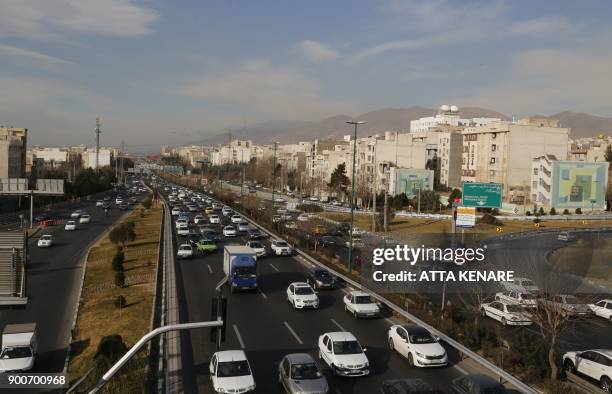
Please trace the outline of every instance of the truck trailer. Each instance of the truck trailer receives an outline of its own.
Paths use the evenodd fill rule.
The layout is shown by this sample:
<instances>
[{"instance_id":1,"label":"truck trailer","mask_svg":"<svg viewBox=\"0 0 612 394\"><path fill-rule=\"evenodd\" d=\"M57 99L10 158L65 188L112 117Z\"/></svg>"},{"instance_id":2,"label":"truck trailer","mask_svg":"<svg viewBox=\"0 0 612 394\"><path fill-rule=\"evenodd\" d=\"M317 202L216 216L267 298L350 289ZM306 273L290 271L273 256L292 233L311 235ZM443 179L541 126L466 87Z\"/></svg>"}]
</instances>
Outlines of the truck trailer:
<instances>
[{"instance_id":1,"label":"truck trailer","mask_svg":"<svg viewBox=\"0 0 612 394\"><path fill-rule=\"evenodd\" d=\"M258 286L257 277L257 269L256 252L251 248L239 245L227 245L224 249L224 260L223 262L224 272L228 278L228 282L232 292L243 290L257 290Z\"/></svg>"},{"instance_id":2,"label":"truck trailer","mask_svg":"<svg viewBox=\"0 0 612 394\"><path fill-rule=\"evenodd\" d=\"M28 371L33 368L37 352L37 338L36 323L23 323L21 324L7 324L4 328L2 334L2 349L0 353L0 372L17 372Z\"/></svg>"}]
</instances>

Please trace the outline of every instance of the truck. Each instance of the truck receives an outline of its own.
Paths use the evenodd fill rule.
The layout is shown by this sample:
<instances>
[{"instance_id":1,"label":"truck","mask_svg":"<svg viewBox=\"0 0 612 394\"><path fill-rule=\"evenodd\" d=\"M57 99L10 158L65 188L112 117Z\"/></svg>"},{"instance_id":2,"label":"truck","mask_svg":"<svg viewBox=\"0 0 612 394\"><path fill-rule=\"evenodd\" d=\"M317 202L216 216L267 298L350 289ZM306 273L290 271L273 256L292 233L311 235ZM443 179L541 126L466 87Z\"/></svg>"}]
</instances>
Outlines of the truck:
<instances>
[{"instance_id":1,"label":"truck","mask_svg":"<svg viewBox=\"0 0 612 394\"><path fill-rule=\"evenodd\" d=\"M235 245L226 245L224 249L224 256L223 265L225 274L232 293L241 290L257 290L258 286L257 277L257 259L255 250L247 246Z\"/></svg>"},{"instance_id":2,"label":"truck","mask_svg":"<svg viewBox=\"0 0 612 394\"><path fill-rule=\"evenodd\" d=\"M21 324L7 324L4 328L2 334L2 348L0 354L0 372L19 372L28 371L33 368L37 352L37 338L36 323L23 323Z\"/></svg>"}]
</instances>

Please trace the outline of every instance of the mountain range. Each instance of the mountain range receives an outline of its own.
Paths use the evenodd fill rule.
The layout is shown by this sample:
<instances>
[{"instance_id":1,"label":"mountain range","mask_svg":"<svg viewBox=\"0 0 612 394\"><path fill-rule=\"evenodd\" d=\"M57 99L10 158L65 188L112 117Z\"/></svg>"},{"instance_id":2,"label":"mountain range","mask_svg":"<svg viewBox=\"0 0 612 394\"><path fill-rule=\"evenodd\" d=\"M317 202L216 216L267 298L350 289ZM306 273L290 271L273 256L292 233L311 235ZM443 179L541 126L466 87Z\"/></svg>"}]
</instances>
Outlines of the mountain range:
<instances>
[{"instance_id":1,"label":"mountain range","mask_svg":"<svg viewBox=\"0 0 612 394\"><path fill-rule=\"evenodd\" d=\"M365 113L355 117L344 115L337 115L318 121L274 120L231 129L231 138L249 139L258 144L264 144L276 141L283 143L290 143L330 138L338 139L348 134L352 134L353 128L345 122L355 119L368 122L358 127L358 136L365 136L384 133L389 130L409 131L411 121L422 117L433 116L437 109L415 106L408 108L385 108ZM584 113L565 111L547 117L559 120L562 127L571 127L571 137L576 138L594 136L600 133L612 134L612 118L602 117ZM476 107L461 107L461 117L465 118L482 117L491 117L509 120L508 116L493 110ZM223 133L192 143L198 145L207 145L222 144L228 142L228 133Z\"/></svg>"}]
</instances>

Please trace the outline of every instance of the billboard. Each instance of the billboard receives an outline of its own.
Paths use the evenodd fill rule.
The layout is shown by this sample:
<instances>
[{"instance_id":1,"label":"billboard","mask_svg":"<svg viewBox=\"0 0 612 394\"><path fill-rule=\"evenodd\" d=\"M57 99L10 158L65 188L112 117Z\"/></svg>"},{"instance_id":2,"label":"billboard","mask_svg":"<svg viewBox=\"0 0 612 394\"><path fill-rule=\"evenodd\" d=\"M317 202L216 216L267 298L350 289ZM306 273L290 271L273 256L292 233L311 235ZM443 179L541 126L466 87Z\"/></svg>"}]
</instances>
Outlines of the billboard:
<instances>
[{"instance_id":1,"label":"billboard","mask_svg":"<svg viewBox=\"0 0 612 394\"><path fill-rule=\"evenodd\" d=\"M605 195L608 179L608 162L586 162L564 161L557 161L552 163L552 177L551 206L557 209L573 209L577 208L598 209L605 209L606 204Z\"/></svg>"},{"instance_id":2,"label":"billboard","mask_svg":"<svg viewBox=\"0 0 612 394\"><path fill-rule=\"evenodd\" d=\"M418 195L419 187L421 191L426 190L433 190L434 182L434 170L414 169L407 169L395 168L395 186L394 190L396 195L398 194L405 193L408 198L412 198Z\"/></svg>"},{"instance_id":3,"label":"billboard","mask_svg":"<svg viewBox=\"0 0 612 394\"><path fill-rule=\"evenodd\" d=\"M28 180L24 178L2 178L0 181L0 194L27 194L28 190Z\"/></svg>"},{"instance_id":4,"label":"billboard","mask_svg":"<svg viewBox=\"0 0 612 394\"><path fill-rule=\"evenodd\" d=\"M64 194L64 179L37 179L37 184L35 193L48 195L53 194L57 194L59 195Z\"/></svg>"}]
</instances>

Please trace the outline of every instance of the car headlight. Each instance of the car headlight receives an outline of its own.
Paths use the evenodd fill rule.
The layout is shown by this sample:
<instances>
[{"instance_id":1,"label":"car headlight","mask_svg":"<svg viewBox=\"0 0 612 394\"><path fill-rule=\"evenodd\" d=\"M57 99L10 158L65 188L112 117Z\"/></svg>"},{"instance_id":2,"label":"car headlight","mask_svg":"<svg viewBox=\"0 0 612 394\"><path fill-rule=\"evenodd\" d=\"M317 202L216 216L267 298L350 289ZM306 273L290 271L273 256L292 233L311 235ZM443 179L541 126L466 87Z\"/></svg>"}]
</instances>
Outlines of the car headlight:
<instances>
[{"instance_id":1,"label":"car headlight","mask_svg":"<svg viewBox=\"0 0 612 394\"><path fill-rule=\"evenodd\" d=\"M367 362L364 364L364 368L369 368L369 362Z\"/></svg>"},{"instance_id":2,"label":"car headlight","mask_svg":"<svg viewBox=\"0 0 612 394\"><path fill-rule=\"evenodd\" d=\"M424 358L426 357L422 354L418 352L416 352L414 353L418 356L416 357Z\"/></svg>"},{"instance_id":3,"label":"car headlight","mask_svg":"<svg viewBox=\"0 0 612 394\"><path fill-rule=\"evenodd\" d=\"M255 384L252 385L247 387L247 391L248 390L250 391L255 390L256 386Z\"/></svg>"},{"instance_id":4,"label":"car headlight","mask_svg":"<svg viewBox=\"0 0 612 394\"><path fill-rule=\"evenodd\" d=\"M229 391L225 389L220 387L221 388L217 388L216 391L219 393L228 393Z\"/></svg>"}]
</instances>

